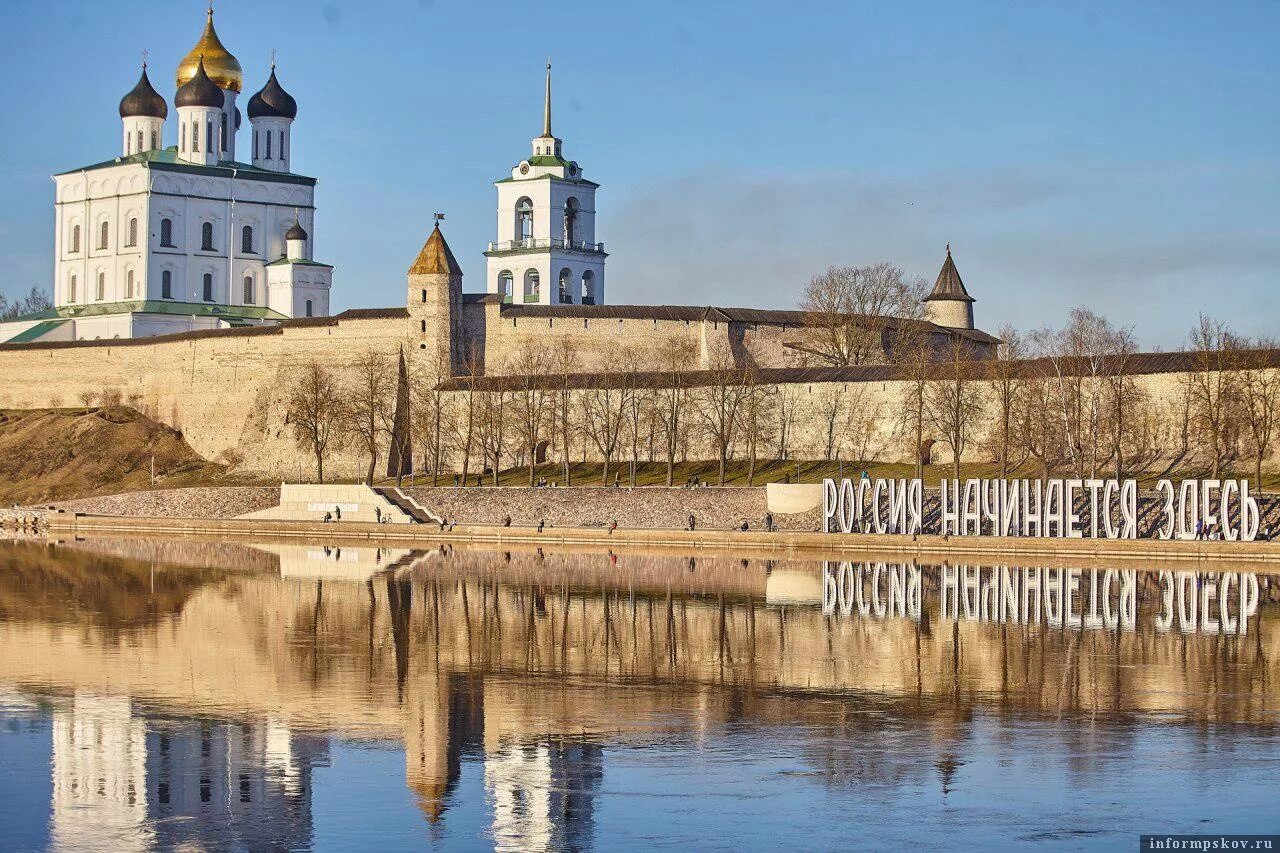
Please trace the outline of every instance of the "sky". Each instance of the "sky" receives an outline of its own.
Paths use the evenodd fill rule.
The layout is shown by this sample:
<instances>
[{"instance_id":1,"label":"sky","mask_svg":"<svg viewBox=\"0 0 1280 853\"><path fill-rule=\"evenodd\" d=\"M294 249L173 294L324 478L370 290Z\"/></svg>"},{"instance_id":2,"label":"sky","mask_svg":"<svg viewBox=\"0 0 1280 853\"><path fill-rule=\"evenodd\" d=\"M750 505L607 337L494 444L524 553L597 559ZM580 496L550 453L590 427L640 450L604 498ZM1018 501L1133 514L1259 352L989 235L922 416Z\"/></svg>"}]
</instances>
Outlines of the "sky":
<instances>
[{"instance_id":1,"label":"sky","mask_svg":"<svg viewBox=\"0 0 1280 853\"><path fill-rule=\"evenodd\" d=\"M543 65L554 62L554 131L587 177L597 182L597 237L608 249L607 299L614 304L685 304L795 308L808 278L830 266L890 261L932 282L950 243L982 328L1060 326L1070 308L1083 304L1130 328L1150 349L1180 347L1200 311L1227 321L1242 335L1276 335L1280 287L1280 65L1280 2L886 2L574 2L527 4L450 0L275 2L217 0L215 18L220 37L245 68L245 98L264 83L274 48L281 82L300 104L291 149L294 171L318 177L314 256L335 265L332 310L403 304L406 272L440 210L468 292L484 290L484 247L496 234L496 180L508 175L540 130ZM198 0L91 2L11 0L0 40L0 71L11 92L0 135L0 291L14 295L51 284L53 174L119 155L118 101L135 83L142 50L149 50L152 82L171 101L175 66L200 36L206 6Z\"/></svg>"}]
</instances>

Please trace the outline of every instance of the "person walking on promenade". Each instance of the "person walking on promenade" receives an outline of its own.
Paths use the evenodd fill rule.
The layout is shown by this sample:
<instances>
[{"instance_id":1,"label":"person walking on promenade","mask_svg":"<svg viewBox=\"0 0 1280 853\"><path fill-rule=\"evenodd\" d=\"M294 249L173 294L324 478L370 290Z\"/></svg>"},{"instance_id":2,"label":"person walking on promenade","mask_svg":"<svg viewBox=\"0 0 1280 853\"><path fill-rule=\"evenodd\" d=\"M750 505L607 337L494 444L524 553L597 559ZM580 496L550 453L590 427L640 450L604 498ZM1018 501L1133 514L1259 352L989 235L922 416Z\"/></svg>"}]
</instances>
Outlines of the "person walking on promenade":
<instances>
[{"instance_id":1,"label":"person walking on promenade","mask_svg":"<svg viewBox=\"0 0 1280 853\"><path fill-rule=\"evenodd\" d=\"M375 506L375 517L376 523L382 523L382 512L380 507Z\"/></svg>"},{"instance_id":2,"label":"person walking on promenade","mask_svg":"<svg viewBox=\"0 0 1280 853\"><path fill-rule=\"evenodd\" d=\"M693 532L696 528L696 521L694 513L690 513L688 519L688 530Z\"/></svg>"},{"instance_id":3,"label":"person walking on promenade","mask_svg":"<svg viewBox=\"0 0 1280 853\"><path fill-rule=\"evenodd\" d=\"M608 529L609 535L612 535L617 528L618 524L616 518L611 521Z\"/></svg>"},{"instance_id":4,"label":"person walking on promenade","mask_svg":"<svg viewBox=\"0 0 1280 853\"><path fill-rule=\"evenodd\" d=\"M510 527L512 523L512 518L508 513L504 519L503 523L503 527Z\"/></svg>"},{"instance_id":5,"label":"person walking on promenade","mask_svg":"<svg viewBox=\"0 0 1280 853\"><path fill-rule=\"evenodd\" d=\"M335 506L335 512L336 520L340 522L342 518L341 506Z\"/></svg>"},{"instance_id":6,"label":"person walking on promenade","mask_svg":"<svg viewBox=\"0 0 1280 853\"><path fill-rule=\"evenodd\" d=\"M766 512L765 519L765 528L767 532L774 532L774 518L771 512Z\"/></svg>"},{"instance_id":7,"label":"person walking on promenade","mask_svg":"<svg viewBox=\"0 0 1280 853\"><path fill-rule=\"evenodd\" d=\"M542 533L544 529L545 523L545 519L541 519L537 526L537 532Z\"/></svg>"}]
</instances>

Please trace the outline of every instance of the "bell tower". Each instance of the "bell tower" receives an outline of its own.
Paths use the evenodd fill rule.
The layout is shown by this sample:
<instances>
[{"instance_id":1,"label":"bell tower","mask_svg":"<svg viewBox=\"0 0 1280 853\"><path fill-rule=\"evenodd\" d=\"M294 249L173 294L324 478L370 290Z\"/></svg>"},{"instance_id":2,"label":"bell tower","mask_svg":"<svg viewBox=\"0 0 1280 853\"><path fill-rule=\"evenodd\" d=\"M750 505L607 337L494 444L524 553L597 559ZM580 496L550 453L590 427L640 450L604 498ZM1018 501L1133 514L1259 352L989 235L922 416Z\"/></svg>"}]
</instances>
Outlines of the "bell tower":
<instances>
[{"instance_id":1,"label":"bell tower","mask_svg":"<svg viewBox=\"0 0 1280 853\"><path fill-rule=\"evenodd\" d=\"M531 140L531 155L512 168L510 176L497 181L498 201L497 240L488 245L486 291L503 294L504 301L516 304L602 304L604 300L604 244L595 240L595 194L599 185L584 178L579 163L563 158L562 141L552 132L551 87L551 63L546 68L542 133Z\"/></svg>"},{"instance_id":2,"label":"bell tower","mask_svg":"<svg viewBox=\"0 0 1280 853\"><path fill-rule=\"evenodd\" d=\"M444 215L437 212L435 227L407 273L408 291L407 307L412 327L410 336L416 347L418 359L431 358L436 361L428 367L443 374L457 375L463 371L465 364L462 328L462 270L446 242L439 226Z\"/></svg>"}]
</instances>

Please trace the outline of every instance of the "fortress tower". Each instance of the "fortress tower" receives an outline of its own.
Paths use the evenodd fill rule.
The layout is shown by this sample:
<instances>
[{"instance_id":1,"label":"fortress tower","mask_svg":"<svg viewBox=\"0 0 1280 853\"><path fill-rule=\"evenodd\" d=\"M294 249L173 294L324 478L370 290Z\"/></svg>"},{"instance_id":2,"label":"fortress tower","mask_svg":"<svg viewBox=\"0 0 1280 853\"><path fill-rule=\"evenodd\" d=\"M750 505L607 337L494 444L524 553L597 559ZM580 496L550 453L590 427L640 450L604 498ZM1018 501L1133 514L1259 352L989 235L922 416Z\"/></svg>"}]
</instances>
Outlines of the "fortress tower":
<instances>
[{"instance_id":1,"label":"fortress tower","mask_svg":"<svg viewBox=\"0 0 1280 853\"><path fill-rule=\"evenodd\" d=\"M408 287L407 305L412 327L411 335L418 348L418 358L433 356L426 351L434 349L435 363L426 366L445 375L456 375L464 371L466 361L462 325L462 271L441 232L438 222L407 273Z\"/></svg>"},{"instance_id":2,"label":"fortress tower","mask_svg":"<svg viewBox=\"0 0 1280 853\"><path fill-rule=\"evenodd\" d=\"M973 330L974 326L973 304L975 299L968 294L952 258L950 246L948 242L945 260L932 291L924 300L926 317L930 322L945 328Z\"/></svg>"},{"instance_id":3,"label":"fortress tower","mask_svg":"<svg viewBox=\"0 0 1280 853\"><path fill-rule=\"evenodd\" d=\"M509 177L496 182L498 197L497 239L485 253L487 260L487 292L504 294L505 302L547 304L603 304L605 247L595 239L595 192L599 185L583 178L580 166L562 156L562 141L553 135L551 123L551 65L547 64L542 134L532 140L532 154L513 168Z\"/></svg>"}]
</instances>

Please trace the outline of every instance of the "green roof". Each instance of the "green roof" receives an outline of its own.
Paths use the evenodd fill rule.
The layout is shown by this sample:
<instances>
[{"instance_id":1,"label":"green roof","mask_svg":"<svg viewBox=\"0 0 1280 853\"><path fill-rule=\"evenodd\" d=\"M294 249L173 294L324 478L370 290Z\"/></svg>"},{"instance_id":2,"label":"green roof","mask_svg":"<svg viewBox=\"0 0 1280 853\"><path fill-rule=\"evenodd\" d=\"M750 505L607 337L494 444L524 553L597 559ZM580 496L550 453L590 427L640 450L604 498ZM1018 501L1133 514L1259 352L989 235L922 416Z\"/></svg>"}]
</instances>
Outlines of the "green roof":
<instances>
[{"instance_id":1,"label":"green roof","mask_svg":"<svg viewBox=\"0 0 1280 853\"><path fill-rule=\"evenodd\" d=\"M213 317L228 320L236 319L279 320L287 319L284 315L263 306L239 306L202 303L179 302L167 300L134 300L119 302L64 305L16 318L13 322L40 320L62 320L115 314L134 313Z\"/></svg>"},{"instance_id":2,"label":"green roof","mask_svg":"<svg viewBox=\"0 0 1280 853\"><path fill-rule=\"evenodd\" d=\"M571 165L571 161L555 155L539 155L528 158L528 161L531 166L556 166L567 167Z\"/></svg>"},{"instance_id":3,"label":"green roof","mask_svg":"<svg viewBox=\"0 0 1280 853\"><path fill-rule=\"evenodd\" d=\"M236 176L254 180L261 180L314 186L317 182L315 178L296 174L275 172L244 163L232 161L223 161L211 167L184 161L178 157L176 145L168 148L151 150L128 156L116 158L81 168L66 171L54 176L70 175L80 172L133 164L142 164L154 169L229 177L235 172Z\"/></svg>"},{"instance_id":4,"label":"green roof","mask_svg":"<svg viewBox=\"0 0 1280 853\"><path fill-rule=\"evenodd\" d=\"M287 264L293 264L302 266L319 267L333 269L332 265L322 263L304 259L291 260L286 257L265 264L265 266L275 266Z\"/></svg>"},{"instance_id":5,"label":"green roof","mask_svg":"<svg viewBox=\"0 0 1280 853\"><path fill-rule=\"evenodd\" d=\"M41 322L27 329L15 336L9 339L6 343L25 343L37 340L42 337L47 333L67 322L66 320L54 320Z\"/></svg>"},{"instance_id":6,"label":"green roof","mask_svg":"<svg viewBox=\"0 0 1280 853\"><path fill-rule=\"evenodd\" d=\"M508 177L495 181L495 185L510 182L540 180L556 180L571 183L585 185L598 188L599 184L583 178L574 178L555 176L557 175L544 174L544 175L524 177Z\"/></svg>"}]
</instances>

